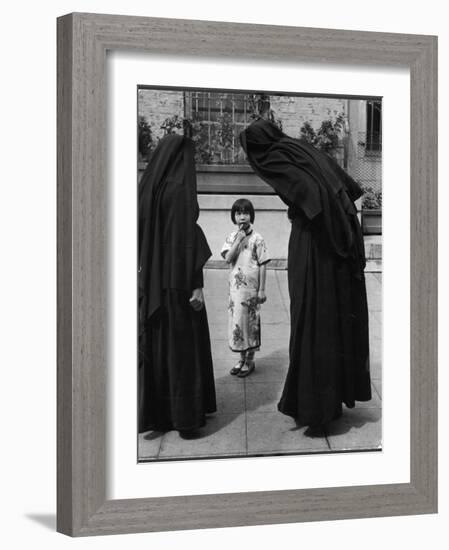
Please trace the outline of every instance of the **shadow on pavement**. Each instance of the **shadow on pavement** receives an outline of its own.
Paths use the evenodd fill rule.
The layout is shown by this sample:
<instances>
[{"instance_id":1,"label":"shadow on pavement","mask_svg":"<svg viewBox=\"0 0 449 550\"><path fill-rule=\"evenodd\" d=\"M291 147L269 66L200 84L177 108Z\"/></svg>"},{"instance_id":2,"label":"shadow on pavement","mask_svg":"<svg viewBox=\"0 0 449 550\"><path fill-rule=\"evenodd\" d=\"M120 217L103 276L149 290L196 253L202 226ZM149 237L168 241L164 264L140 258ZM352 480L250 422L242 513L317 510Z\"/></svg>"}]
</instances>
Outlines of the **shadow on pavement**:
<instances>
[{"instance_id":1,"label":"shadow on pavement","mask_svg":"<svg viewBox=\"0 0 449 550\"><path fill-rule=\"evenodd\" d=\"M143 438L144 440L151 441L157 439L167 432L158 431L154 430L147 433Z\"/></svg>"},{"instance_id":2,"label":"shadow on pavement","mask_svg":"<svg viewBox=\"0 0 449 550\"><path fill-rule=\"evenodd\" d=\"M361 428L369 423L374 423L379 421L381 417L381 408L361 408L357 409L356 407L353 409L344 409L343 414L339 419L332 422L326 426L325 431L327 436L334 436L346 434L353 428Z\"/></svg>"}]
</instances>

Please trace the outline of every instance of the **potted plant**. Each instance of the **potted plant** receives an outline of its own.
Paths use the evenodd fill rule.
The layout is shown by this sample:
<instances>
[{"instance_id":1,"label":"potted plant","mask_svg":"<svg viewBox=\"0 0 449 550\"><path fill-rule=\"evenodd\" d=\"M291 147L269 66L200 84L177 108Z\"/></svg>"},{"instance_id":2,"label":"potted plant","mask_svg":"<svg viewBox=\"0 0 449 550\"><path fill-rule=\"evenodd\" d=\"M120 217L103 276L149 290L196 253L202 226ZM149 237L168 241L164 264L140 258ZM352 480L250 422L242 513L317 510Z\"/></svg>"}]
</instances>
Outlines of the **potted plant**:
<instances>
[{"instance_id":1,"label":"potted plant","mask_svg":"<svg viewBox=\"0 0 449 550\"><path fill-rule=\"evenodd\" d=\"M364 188L364 194L362 198L362 228L364 234L373 235L378 235L382 233L382 191L376 191L369 187Z\"/></svg>"}]
</instances>

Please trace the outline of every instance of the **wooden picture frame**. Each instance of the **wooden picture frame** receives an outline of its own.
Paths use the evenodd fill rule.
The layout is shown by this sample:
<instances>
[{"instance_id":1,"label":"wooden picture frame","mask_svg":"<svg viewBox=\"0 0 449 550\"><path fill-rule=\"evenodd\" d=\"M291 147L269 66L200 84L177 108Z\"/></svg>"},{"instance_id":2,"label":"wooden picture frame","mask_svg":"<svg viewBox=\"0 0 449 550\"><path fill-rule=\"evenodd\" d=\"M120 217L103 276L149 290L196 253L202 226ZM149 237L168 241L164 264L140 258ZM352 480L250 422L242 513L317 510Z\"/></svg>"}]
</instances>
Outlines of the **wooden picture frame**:
<instances>
[{"instance_id":1,"label":"wooden picture frame","mask_svg":"<svg viewBox=\"0 0 449 550\"><path fill-rule=\"evenodd\" d=\"M430 36L351 31L75 13L58 18L58 443L57 530L75 536L222 527L432 513L437 512L437 38ZM400 66L409 67L411 76L411 296L411 341L410 478L409 483L117 500L106 500L106 402L105 389L107 366L106 337L107 305L104 282L107 273L105 103L106 83L105 72L107 50L133 50L141 52L232 58L243 56L260 59Z\"/></svg>"}]
</instances>

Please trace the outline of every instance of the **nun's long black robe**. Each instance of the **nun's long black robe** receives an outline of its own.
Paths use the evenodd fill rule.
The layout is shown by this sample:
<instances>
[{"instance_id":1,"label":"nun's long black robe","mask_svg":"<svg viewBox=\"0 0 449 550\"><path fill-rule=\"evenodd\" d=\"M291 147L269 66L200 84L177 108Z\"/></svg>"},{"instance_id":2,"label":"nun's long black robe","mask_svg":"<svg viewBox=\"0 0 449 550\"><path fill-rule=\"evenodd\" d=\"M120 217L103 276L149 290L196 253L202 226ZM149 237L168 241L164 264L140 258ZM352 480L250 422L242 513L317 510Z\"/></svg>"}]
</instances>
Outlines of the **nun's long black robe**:
<instances>
[{"instance_id":1,"label":"nun's long black robe","mask_svg":"<svg viewBox=\"0 0 449 550\"><path fill-rule=\"evenodd\" d=\"M278 410L305 425L323 425L341 415L343 403L351 409L357 401L371 400L369 354L368 313L364 272L365 263L363 238L354 202L362 193L360 187L331 157L304 141L290 138L268 121L261 119L251 124L241 135L241 143L255 172L272 187L289 208L288 213L292 223L288 252L288 281L290 298L291 326L289 353L290 359L288 372Z\"/></svg>"},{"instance_id":2,"label":"nun's long black robe","mask_svg":"<svg viewBox=\"0 0 449 550\"><path fill-rule=\"evenodd\" d=\"M197 222L199 211L197 200L193 144L190 139L177 135L169 135L159 142L142 177L139 189L139 432L150 430L192 430L205 425L205 414L216 411L216 402L209 332L206 310L194 311L189 302L193 289L203 288L203 267L211 253L205 237Z\"/></svg>"}]
</instances>

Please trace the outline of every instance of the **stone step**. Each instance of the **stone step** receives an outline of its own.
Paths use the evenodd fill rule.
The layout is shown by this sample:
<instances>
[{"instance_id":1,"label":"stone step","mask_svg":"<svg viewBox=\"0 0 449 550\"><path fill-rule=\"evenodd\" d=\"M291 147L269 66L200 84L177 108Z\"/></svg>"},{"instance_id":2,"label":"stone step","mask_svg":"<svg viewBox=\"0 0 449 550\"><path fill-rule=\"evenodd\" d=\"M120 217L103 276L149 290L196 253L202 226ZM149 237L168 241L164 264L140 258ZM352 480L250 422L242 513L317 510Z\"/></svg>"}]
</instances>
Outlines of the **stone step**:
<instances>
[{"instance_id":1,"label":"stone step","mask_svg":"<svg viewBox=\"0 0 449 550\"><path fill-rule=\"evenodd\" d=\"M366 271L381 271L382 263L382 235L374 236L367 236L364 238L365 244L365 254L367 262L367 267ZM267 267L268 269L283 270L287 269L287 258L273 258L269 263ZM209 269L228 269L228 264L223 260L212 259L207 262L205 267Z\"/></svg>"}]
</instances>

